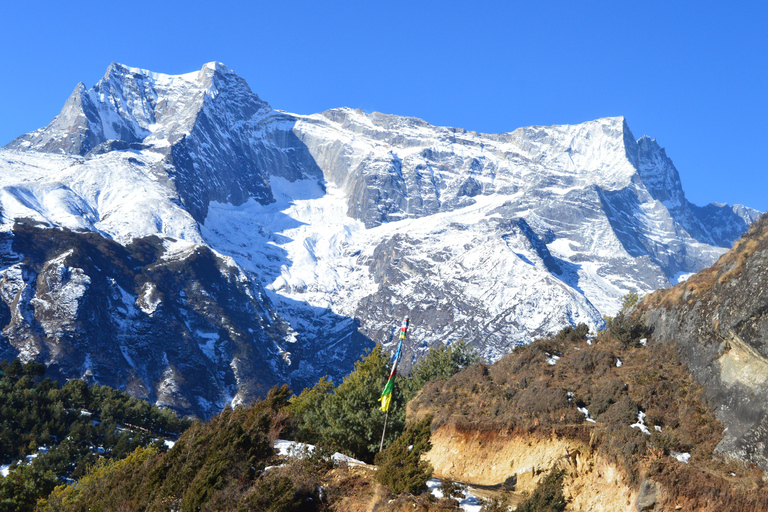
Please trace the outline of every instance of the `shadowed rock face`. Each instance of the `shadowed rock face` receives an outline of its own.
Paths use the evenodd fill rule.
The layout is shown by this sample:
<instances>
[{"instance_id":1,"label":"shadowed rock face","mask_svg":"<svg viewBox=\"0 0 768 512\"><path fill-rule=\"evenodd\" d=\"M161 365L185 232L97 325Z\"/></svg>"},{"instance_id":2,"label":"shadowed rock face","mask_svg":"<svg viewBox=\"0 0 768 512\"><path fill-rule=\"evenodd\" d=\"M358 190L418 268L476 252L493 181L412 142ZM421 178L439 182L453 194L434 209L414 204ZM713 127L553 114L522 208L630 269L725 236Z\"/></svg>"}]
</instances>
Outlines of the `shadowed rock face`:
<instances>
[{"instance_id":1,"label":"shadowed rock face","mask_svg":"<svg viewBox=\"0 0 768 512\"><path fill-rule=\"evenodd\" d=\"M698 381L704 384L709 400L717 406L718 419L727 427L718 449L735 457L757 463L764 469L768 469L768 332L768 216L763 215L750 229L716 264L671 289L657 292L646 298L640 306L639 313L643 321L652 328L655 339L676 344L683 358Z\"/></svg>"},{"instance_id":2,"label":"shadowed rock face","mask_svg":"<svg viewBox=\"0 0 768 512\"><path fill-rule=\"evenodd\" d=\"M158 237L139 238L124 247L98 235L17 224L13 232L3 233L2 256L8 265L0 274L0 317L3 321L0 352L45 362L49 375L60 380L81 377L123 390L181 413L207 417L218 412L231 401L247 403L265 395L272 386L288 381L298 389L315 384L312 379L291 378L288 357L299 363L308 357L301 348L290 355L282 347L290 327L279 317L261 288L253 283L229 259L216 255L207 246L190 244L182 251L170 251ZM321 369L332 376L347 370L358 352L350 360L327 364Z\"/></svg>"},{"instance_id":3,"label":"shadowed rock face","mask_svg":"<svg viewBox=\"0 0 768 512\"><path fill-rule=\"evenodd\" d=\"M35 358L49 365L49 374L61 380L80 377L125 390L131 394L185 413L205 417L215 413L234 398L247 402L263 395L275 383L285 379L282 370L267 363L280 355L275 341L280 339L285 326L272 321L271 303L242 279L237 270L213 254L207 247L189 247L185 254L168 259L160 238L138 239L125 247L96 235L18 225L12 233L5 233L18 260L1 273L2 304L12 312L3 330L3 341L18 350L23 359Z\"/></svg>"}]
</instances>

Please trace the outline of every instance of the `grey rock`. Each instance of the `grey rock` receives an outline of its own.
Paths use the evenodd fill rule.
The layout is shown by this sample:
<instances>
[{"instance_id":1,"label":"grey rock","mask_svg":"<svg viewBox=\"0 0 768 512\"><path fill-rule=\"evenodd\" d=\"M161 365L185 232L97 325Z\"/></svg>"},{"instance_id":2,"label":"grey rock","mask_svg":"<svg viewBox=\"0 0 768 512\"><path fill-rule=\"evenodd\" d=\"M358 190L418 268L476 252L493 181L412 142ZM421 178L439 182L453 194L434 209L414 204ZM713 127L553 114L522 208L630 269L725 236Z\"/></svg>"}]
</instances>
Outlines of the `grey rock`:
<instances>
[{"instance_id":1,"label":"grey rock","mask_svg":"<svg viewBox=\"0 0 768 512\"><path fill-rule=\"evenodd\" d=\"M91 233L78 233L18 225L12 233L5 235L5 257L17 259L0 273L0 314L3 318L3 338L24 360L37 359L48 365L48 375L61 380L81 377L120 389L185 414L209 417L233 401L247 403L265 395L270 387L287 381L299 390L315 382L290 378L288 357L299 361L307 355L287 353L282 346L288 326L277 314L261 288L245 279L241 272L201 245L181 256L168 259L159 238L138 239L126 247ZM340 371L328 364L320 369L335 375Z\"/></svg>"},{"instance_id":2,"label":"grey rock","mask_svg":"<svg viewBox=\"0 0 768 512\"><path fill-rule=\"evenodd\" d=\"M635 510L638 512L643 512L655 509L659 499L659 491L657 483L649 480L644 480L641 484L639 489L637 498L634 504Z\"/></svg>"}]
</instances>

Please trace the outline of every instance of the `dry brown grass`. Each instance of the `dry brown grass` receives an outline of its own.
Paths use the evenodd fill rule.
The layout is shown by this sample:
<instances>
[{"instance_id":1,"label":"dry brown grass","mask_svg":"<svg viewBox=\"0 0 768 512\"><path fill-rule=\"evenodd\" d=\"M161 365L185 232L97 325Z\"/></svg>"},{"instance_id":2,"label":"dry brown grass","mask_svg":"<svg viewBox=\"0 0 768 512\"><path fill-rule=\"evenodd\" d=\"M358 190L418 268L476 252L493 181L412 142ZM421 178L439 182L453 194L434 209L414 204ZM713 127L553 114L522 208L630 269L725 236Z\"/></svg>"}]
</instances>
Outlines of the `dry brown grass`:
<instances>
[{"instance_id":1,"label":"dry brown grass","mask_svg":"<svg viewBox=\"0 0 768 512\"><path fill-rule=\"evenodd\" d=\"M739 478L721 475L709 468L659 460L651 465L647 476L662 485L669 492L665 493L662 504L663 510L675 510L705 512L725 511L734 512L763 512L768 510L768 495L765 491L760 473L753 470L747 475Z\"/></svg>"}]
</instances>

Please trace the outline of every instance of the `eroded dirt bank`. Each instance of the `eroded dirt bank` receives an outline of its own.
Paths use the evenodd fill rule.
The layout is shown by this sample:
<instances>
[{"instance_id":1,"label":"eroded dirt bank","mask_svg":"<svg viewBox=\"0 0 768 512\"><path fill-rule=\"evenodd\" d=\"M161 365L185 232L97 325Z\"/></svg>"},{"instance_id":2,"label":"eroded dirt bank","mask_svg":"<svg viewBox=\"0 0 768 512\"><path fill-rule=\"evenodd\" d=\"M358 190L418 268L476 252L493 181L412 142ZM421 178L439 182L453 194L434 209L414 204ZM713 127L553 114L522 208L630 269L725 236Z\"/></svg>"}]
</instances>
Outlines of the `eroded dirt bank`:
<instances>
[{"instance_id":1,"label":"eroded dirt bank","mask_svg":"<svg viewBox=\"0 0 768 512\"><path fill-rule=\"evenodd\" d=\"M564 493L570 501L569 510L586 510L598 512L634 511L638 493L629 484L618 468L596 455L587 443L556 437L547 438L498 432L463 432L452 426L443 426L433 433L431 439L433 446L427 457L435 470L434 476L443 479L450 479L471 484L488 486L512 482L516 477L515 493L531 492L542 477L553 467L565 469Z\"/></svg>"}]
</instances>

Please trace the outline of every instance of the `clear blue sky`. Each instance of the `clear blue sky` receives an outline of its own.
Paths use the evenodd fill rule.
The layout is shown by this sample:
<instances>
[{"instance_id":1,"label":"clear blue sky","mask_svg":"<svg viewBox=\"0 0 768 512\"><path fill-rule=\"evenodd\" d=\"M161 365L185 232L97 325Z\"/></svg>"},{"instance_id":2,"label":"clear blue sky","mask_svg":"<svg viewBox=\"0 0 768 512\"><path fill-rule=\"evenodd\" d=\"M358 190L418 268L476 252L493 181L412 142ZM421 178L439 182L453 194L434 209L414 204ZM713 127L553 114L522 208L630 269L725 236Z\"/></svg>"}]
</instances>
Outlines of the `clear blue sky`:
<instances>
[{"instance_id":1,"label":"clear blue sky","mask_svg":"<svg viewBox=\"0 0 768 512\"><path fill-rule=\"evenodd\" d=\"M95 2L76 1L4 2L0 47L0 145L50 122L79 81L93 87L112 61L170 74L193 72L209 61L222 61L248 81L252 89L275 108L304 115L342 106L419 117L430 123L492 133L510 131L520 126L577 123L606 116L625 115L635 136L655 136L676 164L689 199L698 205L714 201L743 204L768 211L768 173L765 126L768 114L768 2L635 2L391 1L385 2L337 1L204 2L198 1Z\"/></svg>"}]
</instances>

